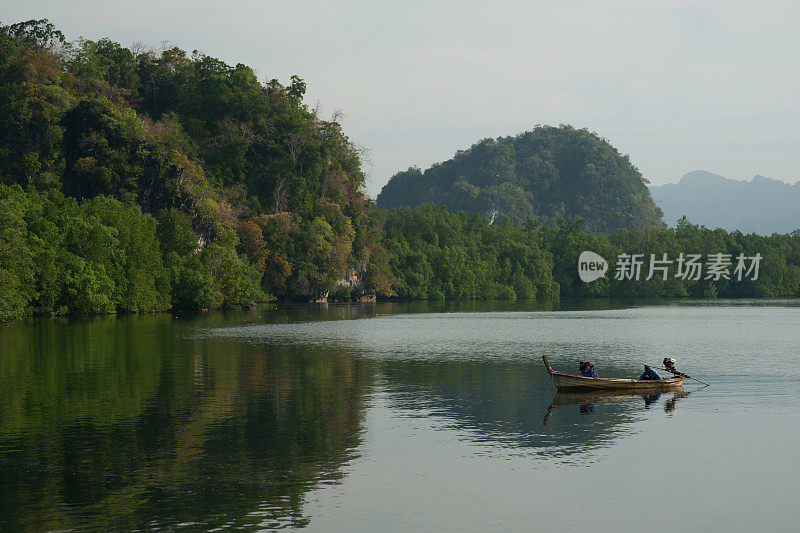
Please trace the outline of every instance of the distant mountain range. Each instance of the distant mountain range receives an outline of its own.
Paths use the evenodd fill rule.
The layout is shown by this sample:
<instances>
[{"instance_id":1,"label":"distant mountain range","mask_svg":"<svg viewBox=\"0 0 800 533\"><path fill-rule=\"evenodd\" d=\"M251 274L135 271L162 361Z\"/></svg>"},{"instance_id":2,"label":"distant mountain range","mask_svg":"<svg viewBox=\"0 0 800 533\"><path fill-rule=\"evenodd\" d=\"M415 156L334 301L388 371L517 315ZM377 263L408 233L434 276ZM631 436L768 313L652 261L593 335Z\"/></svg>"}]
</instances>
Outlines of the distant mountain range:
<instances>
[{"instance_id":1,"label":"distant mountain range","mask_svg":"<svg viewBox=\"0 0 800 533\"><path fill-rule=\"evenodd\" d=\"M768 235L774 233L788 233L800 228L800 182L792 185L785 182L757 175L750 181L733 180L705 171L696 171L685 174L678 183L650 187L651 197L664 213L664 221L672 228L684 214L692 223L714 228L718 227L731 231L737 229L748 234L752 232Z\"/></svg>"}]
</instances>

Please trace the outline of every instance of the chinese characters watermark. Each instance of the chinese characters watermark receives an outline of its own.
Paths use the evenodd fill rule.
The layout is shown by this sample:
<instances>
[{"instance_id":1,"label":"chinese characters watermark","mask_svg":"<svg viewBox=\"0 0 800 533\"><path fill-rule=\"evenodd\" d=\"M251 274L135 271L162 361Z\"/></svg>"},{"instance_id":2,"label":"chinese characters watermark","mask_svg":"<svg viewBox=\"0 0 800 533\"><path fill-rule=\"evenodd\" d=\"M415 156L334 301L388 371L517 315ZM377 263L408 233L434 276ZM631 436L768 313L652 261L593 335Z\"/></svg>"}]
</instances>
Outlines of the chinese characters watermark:
<instances>
[{"instance_id":1,"label":"chinese characters watermark","mask_svg":"<svg viewBox=\"0 0 800 533\"><path fill-rule=\"evenodd\" d=\"M687 280L705 280L718 281L722 279L740 282L744 279L757 280L762 257L760 253L750 256L740 253L734 257L732 254L714 253L705 255L680 253L676 259L670 258L667 253L649 255L648 262L645 254L633 254L623 253L618 255L615 267L614 279L639 281L644 276L644 281L659 277L665 281L669 279L671 266L674 273L672 277ZM600 255L590 251L585 251L579 255L578 270L580 279L587 283L603 277L608 269L608 263Z\"/></svg>"}]
</instances>

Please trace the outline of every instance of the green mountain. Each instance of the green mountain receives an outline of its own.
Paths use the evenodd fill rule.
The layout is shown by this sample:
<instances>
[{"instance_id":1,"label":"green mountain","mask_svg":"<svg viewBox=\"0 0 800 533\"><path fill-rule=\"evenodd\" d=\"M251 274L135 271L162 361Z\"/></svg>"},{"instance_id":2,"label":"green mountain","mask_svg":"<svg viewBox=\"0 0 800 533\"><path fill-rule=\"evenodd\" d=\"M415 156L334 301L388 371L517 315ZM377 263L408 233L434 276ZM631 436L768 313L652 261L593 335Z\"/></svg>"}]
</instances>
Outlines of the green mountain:
<instances>
[{"instance_id":1,"label":"green mountain","mask_svg":"<svg viewBox=\"0 0 800 533\"><path fill-rule=\"evenodd\" d=\"M302 102L306 83L295 75L287 86L274 79L263 82L244 64L229 65L208 55L171 48L160 52L128 49L110 40L66 42L62 33L46 20L33 20L0 27L0 317L32 313L147 311L175 308L245 307L265 298L318 299L335 289L353 296L392 293L386 277L388 267L368 200L363 193L365 179L358 153L335 120L324 120Z\"/></svg>"},{"instance_id":2,"label":"green mountain","mask_svg":"<svg viewBox=\"0 0 800 533\"><path fill-rule=\"evenodd\" d=\"M303 103L306 83L295 75L286 86L276 80L260 81L249 67L174 48L157 52L128 49L108 39L69 41L45 19L0 26L0 323L28 314L104 313L248 307L265 300L367 299L380 298L455 300L573 296L796 296L800 285L800 233L763 237L712 230L683 221L674 229L666 229L642 177L629 159L593 133L568 127L539 127L520 136L486 140L423 172L416 168L394 176L378 198L381 210L366 197L359 153L335 120L324 120ZM677 255L683 253L761 255L765 260L757 280L702 279L654 278L637 282L607 277L587 285L577 276L576 261L583 250L592 250L611 261L621 253Z\"/></svg>"},{"instance_id":3,"label":"green mountain","mask_svg":"<svg viewBox=\"0 0 800 533\"><path fill-rule=\"evenodd\" d=\"M605 140L585 129L576 129L570 126L538 126L533 130L516 136L482 140L467 150L458 151L452 159L432 166L423 172L418 168L411 168L392 177L376 200L379 207L417 206L429 203L447 206L449 210L484 214L487 218L506 217L519 224L531 218L553 226L561 218L580 216L586 220L588 229L605 232L620 228L663 227L661 211L653 202L643 177L627 156L621 154Z\"/></svg>"}]
</instances>

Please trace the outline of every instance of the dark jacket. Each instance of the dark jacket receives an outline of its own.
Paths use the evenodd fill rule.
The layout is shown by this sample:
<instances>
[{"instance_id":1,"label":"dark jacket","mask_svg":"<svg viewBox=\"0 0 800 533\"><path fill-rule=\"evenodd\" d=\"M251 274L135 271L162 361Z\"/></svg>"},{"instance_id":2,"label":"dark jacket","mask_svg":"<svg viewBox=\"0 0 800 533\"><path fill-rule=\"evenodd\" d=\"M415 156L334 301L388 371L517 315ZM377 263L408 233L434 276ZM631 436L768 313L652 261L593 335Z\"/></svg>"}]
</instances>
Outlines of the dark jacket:
<instances>
[{"instance_id":1,"label":"dark jacket","mask_svg":"<svg viewBox=\"0 0 800 533\"><path fill-rule=\"evenodd\" d=\"M661 376L654 370L645 364L645 370L639 379L642 380L662 380Z\"/></svg>"}]
</instances>

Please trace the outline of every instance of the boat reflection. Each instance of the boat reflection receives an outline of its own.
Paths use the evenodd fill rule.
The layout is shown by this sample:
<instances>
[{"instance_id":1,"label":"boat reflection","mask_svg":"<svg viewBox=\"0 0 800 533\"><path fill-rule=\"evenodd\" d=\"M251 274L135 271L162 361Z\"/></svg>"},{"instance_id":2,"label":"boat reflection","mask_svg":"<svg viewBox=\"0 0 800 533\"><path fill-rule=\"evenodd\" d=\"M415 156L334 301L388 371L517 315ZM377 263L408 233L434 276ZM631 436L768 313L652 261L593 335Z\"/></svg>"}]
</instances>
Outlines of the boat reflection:
<instances>
[{"instance_id":1,"label":"boat reflection","mask_svg":"<svg viewBox=\"0 0 800 533\"><path fill-rule=\"evenodd\" d=\"M605 404L613 402L630 402L634 404L643 400L645 410L649 409L660 400L663 395L666 399L664 407L665 412L670 413L675 412L675 404L681 398L685 398L690 394L681 387L665 392L636 393L623 391L611 392L557 392L553 398L543 420L543 425L547 425L553 413L557 408L562 407L577 405L579 413L583 415L589 415L595 413L598 404Z\"/></svg>"},{"instance_id":2,"label":"boat reflection","mask_svg":"<svg viewBox=\"0 0 800 533\"><path fill-rule=\"evenodd\" d=\"M672 398L668 399L664 407L665 412L671 414L675 411L675 405L679 399L685 398L701 390L705 389L710 385L706 385L689 392L682 389L676 391Z\"/></svg>"},{"instance_id":3,"label":"boat reflection","mask_svg":"<svg viewBox=\"0 0 800 533\"><path fill-rule=\"evenodd\" d=\"M676 412L677 402L693 393L680 388L646 393L626 391L606 392L554 393L551 381L543 368L521 363L440 361L430 362L395 361L384 363L380 372L390 395L392 407L405 412L406 416L437 417L436 425L445 429L457 429L463 438L474 443L494 447L502 453L521 453L546 460L553 459L565 463L584 462L597 450L613 446L619 440L638 431L639 424L663 408L668 417Z\"/></svg>"}]
</instances>

